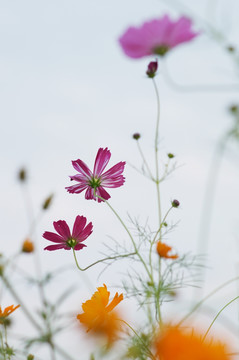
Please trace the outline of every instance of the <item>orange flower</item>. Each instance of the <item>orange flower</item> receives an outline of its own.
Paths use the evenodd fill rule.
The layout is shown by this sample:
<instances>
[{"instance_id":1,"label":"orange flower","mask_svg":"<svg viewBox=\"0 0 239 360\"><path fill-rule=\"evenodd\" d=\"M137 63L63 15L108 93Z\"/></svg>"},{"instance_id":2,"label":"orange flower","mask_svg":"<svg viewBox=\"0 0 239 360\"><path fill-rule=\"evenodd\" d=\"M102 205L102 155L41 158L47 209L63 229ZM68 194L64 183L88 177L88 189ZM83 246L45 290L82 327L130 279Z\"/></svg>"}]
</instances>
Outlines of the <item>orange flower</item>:
<instances>
[{"instance_id":1,"label":"orange flower","mask_svg":"<svg viewBox=\"0 0 239 360\"><path fill-rule=\"evenodd\" d=\"M34 246L33 242L29 239L27 238L23 243L22 248L22 252L29 253L33 252L34 250Z\"/></svg>"},{"instance_id":2,"label":"orange flower","mask_svg":"<svg viewBox=\"0 0 239 360\"><path fill-rule=\"evenodd\" d=\"M116 311L112 311L123 299L123 294L118 295L118 291L115 295L112 301L109 304L109 299L110 293L107 289L106 285L104 283L102 287L98 287L97 291L92 295L91 299L82 304L82 308L84 313L77 315L77 319L85 326L87 327L87 332L91 330L100 335L105 335L108 339L108 343L112 343L117 337L117 334L120 330L120 322Z\"/></svg>"},{"instance_id":3,"label":"orange flower","mask_svg":"<svg viewBox=\"0 0 239 360\"><path fill-rule=\"evenodd\" d=\"M158 241L157 246L157 251L160 257L170 259L176 259L178 258L178 254L172 255L167 254L172 250L172 247L169 246L164 243L163 243L160 241Z\"/></svg>"},{"instance_id":4,"label":"orange flower","mask_svg":"<svg viewBox=\"0 0 239 360\"><path fill-rule=\"evenodd\" d=\"M169 326L156 341L156 354L159 360L229 360L229 355L226 354L229 352L225 345L217 341L208 340L202 341L203 336L196 332L188 332L181 329L175 326Z\"/></svg>"},{"instance_id":5,"label":"orange flower","mask_svg":"<svg viewBox=\"0 0 239 360\"><path fill-rule=\"evenodd\" d=\"M6 318L7 317L14 311L21 306L19 305L18 305L14 307L14 305L13 305L6 307L3 312L0 305L0 324L4 324L4 321Z\"/></svg>"}]
</instances>

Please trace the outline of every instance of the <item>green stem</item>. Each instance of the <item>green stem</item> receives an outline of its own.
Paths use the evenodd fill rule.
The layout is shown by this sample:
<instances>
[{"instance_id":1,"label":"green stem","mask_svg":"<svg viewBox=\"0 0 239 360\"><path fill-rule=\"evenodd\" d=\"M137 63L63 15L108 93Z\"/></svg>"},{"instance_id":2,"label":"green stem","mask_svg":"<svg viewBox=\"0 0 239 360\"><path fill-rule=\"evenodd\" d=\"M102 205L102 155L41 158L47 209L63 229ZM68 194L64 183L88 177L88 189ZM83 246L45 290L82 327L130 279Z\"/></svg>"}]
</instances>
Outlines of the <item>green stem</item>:
<instances>
[{"instance_id":1,"label":"green stem","mask_svg":"<svg viewBox=\"0 0 239 360\"><path fill-rule=\"evenodd\" d=\"M137 146L143 161L143 162L145 165L148 172L149 176L152 181L156 181L155 180L152 174L148 164L145 158L142 150L139 143L139 140L137 140Z\"/></svg>"},{"instance_id":2,"label":"green stem","mask_svg":"<svg viewBox=\"0 0 239 360\"><path fill-rule=\"evenodd\" d=\"M207 335L215 322L224 309L228 306L233 302L238 299L239 299L239 296L236 297L226 304L217 314L214 318L206 332L202 340L203 341L204 341Z\"/></svg>"},{"instance_id":3,"label":"green stem","mask_svg":"<svg viewBox=\"0 0 239 360\"><path fill-rule=\"evenodd\" d=\"M195 305L189 313L179 322L177 326L181 326L181 324L191 316L203 303L216 293L226 286L235 281L237 281L239 280L239 276L236 277L224 283L218 287L216 288L210 293Z\"/></svg>"},{"instance_id":4,"label":"green stem","mask_svg":"<svg viewBox=\"0 0 239 360\"><path fill-rule=\"evenodd\" d=\"M160 228L161 220L161 201L160 196L159 181L160 183L159 174L159 168L158 149L158 143L159 131L160 111L160 105L159 94L155 80L153 79L153 83L156 95L157 105L157 118L156 122L155 139L155 159L156 177L155 181L156 185L157 196L158 210L159 222L159 226Z\"/></svg>"},{"instance_id":5,"label":"green stem","mask_svg":"<svg viewBox=\"0 0 239 360\"><path fill-rule=\"evenodd\" d=\"M77 268L81 271L85 271L95 265L99 263L101 263L108 260L113 260L118 258L122 258L131 256L136 255L136 252L126 254L118 255L112 257L108 257L98 260L84 268L81 268L79 265L78 261L76 257L75 250L73 249L74 258L76 263Z\"/></svg>"},{"instance_id":6,"label":"green stem","mask_svg":"<svg viewBox=\"0 0 239 360\"><path fill-rule=\"evenodd\" d=\"M151 281L152 281L152 277L150 272L144 260L140 254L137 248L136 244L132 235L127 227L121 218L115 210L109 203L109 202L100 196L95 194L96 197L100 199L105 203L107 204L107 205L115 215L122 225L128 234L130 238L134 248L135 253L138 257L139 259L142 263Z\"/></svg>"},{"instance_id":7,"label":"green stem","mask_svg":"<svg viewBox=\"0 0 239 360\"><path fill-rule=\"evenodd\" d=\"M27 308L24 304L24 303L19 296L15 291L8 280L2 275L1 277L6 286L9 290L15 299L17 303L19 303L21 306L21 308L27 317L38 331L42 332L42 328L41 327L37 322L32 316L30 312L29 312Z\"/></svg>"},{"instance_id":8,"label":"green stem","mask_svg":"<svg viewBox=\"0 0 239 360\"><path fill-rule=\"evenodd\" d=\"M207 182L205 187L205 191L203 200L203 204L201 212L201 216L199 228L198 241L197 254L207 254L209 245L210 235L210 231L212 220L212 216L215 197L216 189L216 185L219 177L219 173L222 157L229 135L227 133L219 142L217 145L211 161L211 163L207 177ZM206 274L206 267L202 267L201 272L201 278L202 284L205 280ZM195 291L195 297L199 298L199 290L198 287Z\"/></svg>"},{"instance_id":9,"label":"green stem","mask_svg":"<svg viewBox=\"0 0 239 360\"><path fill-rule=\"evenodd\" d=\"M147 352L149 357L153 360L156 360L155 356L152 353L148 347L143 340L133 328L132 326L127 323L127 322L122 319L117 319L122 322L126 325L126 326L130 328L131 331L135 334L142 344Z\"/></svg>"},{"instance_id":10,"label":"green stem","mask_svg":"<svg viewBox=\"0 0 239 360\"><path fill-rule=\"evenodd\" d=\"M63 356L65 360L74 360L74 358L72 358L69 354L65 352L66 351L62 349L59 345L55 344L54 346L55 346L56 353L57 352Z\"/></svg>"},{"instance_id":11,"label":"green stem","mask_svg":"<svg viewBox=\"0 0 239 360\"><path fill-rule=\"evenodd\" d=\"M3 336L2 332L0 332L1 342L1 347L3 351L3 356L4 356L3 360L6 360L6 355L4 345Z\"/></svg>"}]
</instances>

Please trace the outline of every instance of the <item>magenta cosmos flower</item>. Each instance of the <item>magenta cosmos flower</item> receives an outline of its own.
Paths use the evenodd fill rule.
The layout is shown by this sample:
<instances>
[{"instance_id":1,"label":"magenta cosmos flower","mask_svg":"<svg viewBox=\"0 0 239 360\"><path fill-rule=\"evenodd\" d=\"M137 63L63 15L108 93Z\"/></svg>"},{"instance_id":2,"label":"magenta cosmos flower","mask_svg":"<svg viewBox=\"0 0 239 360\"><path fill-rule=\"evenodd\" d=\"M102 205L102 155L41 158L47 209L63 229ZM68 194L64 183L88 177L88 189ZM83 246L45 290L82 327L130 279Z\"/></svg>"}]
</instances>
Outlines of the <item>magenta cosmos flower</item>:
<instances>
[{"instance_id":1,"label":"magenta cosmos flower","mask_svg":"<svg viewBox=\"0 0 239 360\"><path fill-rule=\"evenodd\" d=\"M51 232L46 231L43 235L44 238L52 242L57 243L57 245L50 245L44 248L44 250L51 250L49 251L61 249L69 250L72 248L75 250L80 250L87 245L81 243L89 237L93 230L93 226L91 222L86 226L87 219L83 216L78 215L75 220L73 228L72 235L68 225L64 220L60 220L52 223L55 229L58 234Z\"/></svg>"},{"instance_id":2,"label":"magenta cosmos flower","mask_svg":"<svg viewBox=\"0 0 239 360\"><path fill-rule=\"evenodd\" d=\"M191 20L185 17L181 17L176 21L171 20L167 14L161 18L146 22L140 27L129 27L125 33L120 37L119 41L122 48L126 55L132 58L140 58L154 54L163 56L170 49L182 43L187 42L199 34L194 32L191 29Z\"/></svg>"},{"instance_id":3,"label":"magenta cosmos flower","mask_svg":"<svg viewBox=\"0 0 239 360\"><path fill-rule=\"evenodd\" d=\"M79 183L72 186L66 188L69 193L80 193L86 189L85 198L88 199L93 199L99 202L103 201L96 196L99 196L105 200L109 200L110 196L104 188L116 188L122 186L124 183L125 179L122 174L124 170L125 162L120 162L115 165L105 172L103 172L109 161L111 156L111 152L106 148L100 148L97 153L94 166L93 173L89 168L83 161L79 159L72 162L74 169L80 173L70 177L70 179L78 182Z\"/></svg>"}]
</instances>

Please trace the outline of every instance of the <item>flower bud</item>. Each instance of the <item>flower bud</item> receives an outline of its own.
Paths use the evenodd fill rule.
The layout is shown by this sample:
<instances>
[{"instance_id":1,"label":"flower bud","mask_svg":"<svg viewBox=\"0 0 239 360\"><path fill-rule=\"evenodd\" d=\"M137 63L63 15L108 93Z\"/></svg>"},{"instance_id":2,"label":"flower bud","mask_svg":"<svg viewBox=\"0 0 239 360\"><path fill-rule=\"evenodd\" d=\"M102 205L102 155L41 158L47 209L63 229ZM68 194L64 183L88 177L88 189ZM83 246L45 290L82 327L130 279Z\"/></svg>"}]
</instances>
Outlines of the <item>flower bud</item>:
<instances>
[{"instance_id":1,"label":"flower bud","mask_svg":"<svg viewBox=\"0 0 239 360\"><path fill-rule=\"evenodd\" d=\"M26 170L23 168L19 170L18 174L18 178L21 182L25 182L26 180Z\"/></svg>"},{"instance_id":2,"label":"flower bud","mask_svg":"<svg viewBox=\"0 0 239 360\"><path fill-rule=\"evenodd\" d=\"M138 133L134 133L133 135L133 139L137 140L142 136Z\"/></svg>"},{"instance_id":3,"label":"flower bud","mask_svg":"<svg viewBox=\"0 0 239 360\"><path fill-rule=\"evenodd\" d=\"M154 78L156 74L158 68L158 64L157 60L155 61L153 61L149 63L146 73L149 78Z\"/></svg>"},{"instance_id":4,"label":"flower bud","mask_svg":"<svg viewBox=\"0 0 239 360\"><path fill-rule=\"evenodd\" d=\"M228 47L227 45L227 50L230 52L235 52L235 50L236 50L234 46L230 45Z\"/></svg>"},{"instance_id":5,"label":"flower bud","mask_svg":"<svg viewBox=\"0 0 239 360\"><path fill-rule=\"evenodd\" d=\"M175 157L175 155L171 153L168 153L167 155L169 159L171 159Z\"/></svg>"},{"instance_id":6,"label":"flower bud","mask_svg":"<svg viewBox=\"0 0 239 360\"><path fill-rule=\"evenodd\" d=\"M27 360L34 360L34 355L30 354L29 354L27 358Z\"/></svg>"},{"instance_id":7,"label":"flower bud","mask_svg":"<svg viewBox=\"0 0 239 360\"><path fill-rule=\"evenodd\" d=\"M179 207L180 203L178 200L177 200L173 200L171 204L173 208L174 207L176 208Z\"/></svg>"},{"instance_id":8,"label":"flower bud","mask_svg":"<svg viewBox=\"0 0 239 360\"><path fill-rule=\"evenodd\" d=\"M53 196L53 194L52 194L48 197L47 197L42 206L43 210L44 210L48 209L52 202Z\"/></svg>"},{"instance_id":9,"label":"flower bud","mask_svg":"<svg viewBox=\"0 0 239 360\"><path fill-rule=\"evenodd\" d=\"M235 105L230 106L229 111L230 109L230 112L234 114L238 112L238 106L234 104Z\"/></svg>"},{"instance_id":10,"label":"flower bud","mask_svg":"<svg viewBox=\"0 0 239 360\"><path fill-rule=\"evenodd\" d=\"M26 253L30 253L34 251L34 246L33 242L29 239L26 239L23 243L22 248L22 252Z\"/></svg>"}]
</instances>

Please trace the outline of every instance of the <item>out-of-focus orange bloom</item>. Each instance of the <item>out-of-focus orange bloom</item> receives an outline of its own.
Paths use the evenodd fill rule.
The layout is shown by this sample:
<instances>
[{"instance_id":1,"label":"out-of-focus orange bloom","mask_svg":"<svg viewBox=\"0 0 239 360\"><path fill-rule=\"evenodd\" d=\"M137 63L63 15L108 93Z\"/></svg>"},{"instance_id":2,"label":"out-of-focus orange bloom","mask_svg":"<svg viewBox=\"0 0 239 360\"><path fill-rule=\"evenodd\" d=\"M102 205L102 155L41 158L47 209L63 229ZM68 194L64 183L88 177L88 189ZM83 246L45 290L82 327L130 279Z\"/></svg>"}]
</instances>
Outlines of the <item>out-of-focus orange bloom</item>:
<instances>
[{"instance_id":1,"label":"out-of-focus orange bloom","mask_svg":"<svg viewBox=\"0 0 239 360\"><path fill-rule=\"evenodd\" d=\"M22 252L29 253L33 252L34 250L34 246L33 242L29 239L27 238L23 243L22 248Z\"/></svg>"},{"instance_id":2,"label":"out-of-focus orange bloom","mask_svg":"<svg viewBox=\"0 0 239 360\"><path fill-rule=\"evenodd\" d=\"M77 315L77 319L87 328L87 332L91 330L97 334L107 336L109 344L116 340L118 333L121 328L120 320L117 311L112 311L123 299L123 294L118 295L118 291L115 295L112 301L109 304L109 299L110 293L107 289L106 285L104 283L102 287L98 287L96 291L91 298L81 305L84 313Z\"/></svg>"},{"instance_id":3,"label":"out-of-focus orange bloom","mask_svg":"<svg viewBox=\"0 0 239 360\"><path fill-rule=\"evenodd\" d=\"M14 307L14 305L13 305L6 307L3 312L0 305L0 324L3 324L6 317L7 317L14 311L21 306L19 305L18 305Z\"/></svg>"},{"instance_id":4,"label":"out-of-focus orange bloom","mask_svg":"<svg viewBox=\"0 0 239 360\"><path fill-rule=\"evenodd\" d=\"M164 330L156 341L156 355L158 359L163 360L229 360L230 358L228 354L229 352L225 345L219 342L220 341L206 340L202 341L203 337L202 335L194 331L192 332L185 331L175 326L170 326Z\"/></svg>"},{"instance_id":5,"label":"out-of-focus orange bloom","mask_svg":"<svg viewBox=\"0 0 239 360\"><path fill-rule=\"evenodd\" d=\"M158 241L157 246L157 253L158 253L160 257L170 259L177 259L178 257L178 255L177 254L173 255L170 255L169 253L172 249L173 248L169 246L164 243L163 243L160 241Z\"/></svg>"}]
</instances>

